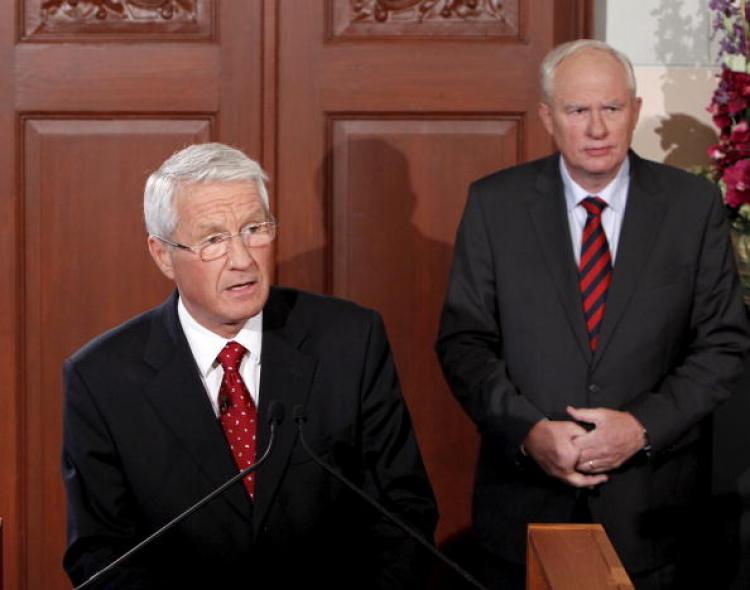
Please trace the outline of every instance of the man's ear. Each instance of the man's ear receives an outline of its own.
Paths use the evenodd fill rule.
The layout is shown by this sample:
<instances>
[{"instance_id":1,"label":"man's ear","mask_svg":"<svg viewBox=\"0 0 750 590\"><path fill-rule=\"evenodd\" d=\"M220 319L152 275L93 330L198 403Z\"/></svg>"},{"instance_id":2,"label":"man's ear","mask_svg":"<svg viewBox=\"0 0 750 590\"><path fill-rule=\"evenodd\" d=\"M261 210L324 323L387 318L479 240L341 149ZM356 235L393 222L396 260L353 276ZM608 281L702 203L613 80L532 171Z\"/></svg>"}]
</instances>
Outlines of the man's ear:
<instances>
[{"instance_id":1,"label":"man's ear","mask_svg":"<svg viewBox=\"0 0 750 590\"><path fill-rule=\"evenodd\" d=\"M549 104L545 102L540 102L538 106L538 113L541 120L545 128L550 135L550 136L554 136L554 129L553 125L551 108Z\"/></svg>"},{"instance_id":2,"label":"man's ear","mask_svg":"<svg viewBox=\"0 0 750 590\"><path fill-rule=\"evenodd\" d=\"M148 248L151 255L156 264L163 274L169 279L174 280L174 275L173 262L171 248L166 244L154 236L148 236Z\"/></svg>"},{"instance_id":3,"label":"man's ear","mask_svg":"<svg viewBox=\"0 0 750 590\"><path fill-rule=\"evenodd\" d=\"M636 97L633 99L634 103L634 109L633 126L634 130L639 120L641 110L642 102L642 97Z\"/></svg>"}]
</instances>

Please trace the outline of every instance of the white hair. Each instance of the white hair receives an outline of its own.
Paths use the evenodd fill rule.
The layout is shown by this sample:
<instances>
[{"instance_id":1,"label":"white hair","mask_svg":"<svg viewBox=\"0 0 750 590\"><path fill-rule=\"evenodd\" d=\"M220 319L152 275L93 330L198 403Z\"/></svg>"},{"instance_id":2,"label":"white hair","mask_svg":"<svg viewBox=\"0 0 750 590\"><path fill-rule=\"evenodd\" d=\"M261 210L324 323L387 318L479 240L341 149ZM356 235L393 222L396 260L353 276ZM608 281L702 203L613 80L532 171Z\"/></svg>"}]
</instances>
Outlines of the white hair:
<instances>
[{"instance_id":1,"label":"white hair","mask_svg":"<svg viewBox=\"0 0 750 590\"><path fill-rule=\"evenodd\" d=\"M174 198L179 189L187 185L201 183L247 181L255 183L266 213L270 215L269 200L265 183L267 176L258 163L239 150L220 143L194 144L173 154L155 171L147 179L144 194L144 215L147 233L166 238L171 236L177 226L177 217Z\"/></svg>"},{"instance_id":2,"label":"white hair","mask_svg":"<svg viewBox=\"0 0 750 590\"><path fill-rule=\"evenodd\" d=\"M632 96L636 96L636 82L632 64L627 56L606 43L598 40L586 39L580 39L559 45L553 49L545 56L540 68L540 82L542 94L542 102L550 103L553 94L554 76L556 68L567 58L583 50L596 50L605 52L616 58L622 66L625 74L627 84Z\"/></svg>"}]
</instances>

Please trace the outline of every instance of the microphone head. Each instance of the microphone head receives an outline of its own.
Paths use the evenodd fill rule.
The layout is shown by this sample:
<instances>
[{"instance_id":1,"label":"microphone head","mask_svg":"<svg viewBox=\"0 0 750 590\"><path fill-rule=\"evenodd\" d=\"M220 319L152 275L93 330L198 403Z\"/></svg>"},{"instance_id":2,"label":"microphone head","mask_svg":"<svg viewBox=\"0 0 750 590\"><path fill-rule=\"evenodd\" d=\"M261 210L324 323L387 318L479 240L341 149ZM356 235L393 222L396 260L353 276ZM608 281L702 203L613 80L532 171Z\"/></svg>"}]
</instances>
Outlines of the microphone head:
<instances>
[{"instance_id":1,"label":"microphone head","mask_svg":"<svg viewBox=\"0 0 750 590\"><path fill-rule=\"evenodd\" d=\"M274 424L279 424L283 421L285 414L285 408L283 403L277 399L269 401L268 412L268 419L269 423Z\"/></svg>"},{"instance_id":2,"label":"microphone head","mask_svg":"<svg viewBox=\"0 0 750 590\"><path fill-rule=\"evenodd\" d=\"M305 423L307 420L305 409L302 405L296 405L293 409L293 417L294 421L298 424Z\"/></svg>"}]
</instances>

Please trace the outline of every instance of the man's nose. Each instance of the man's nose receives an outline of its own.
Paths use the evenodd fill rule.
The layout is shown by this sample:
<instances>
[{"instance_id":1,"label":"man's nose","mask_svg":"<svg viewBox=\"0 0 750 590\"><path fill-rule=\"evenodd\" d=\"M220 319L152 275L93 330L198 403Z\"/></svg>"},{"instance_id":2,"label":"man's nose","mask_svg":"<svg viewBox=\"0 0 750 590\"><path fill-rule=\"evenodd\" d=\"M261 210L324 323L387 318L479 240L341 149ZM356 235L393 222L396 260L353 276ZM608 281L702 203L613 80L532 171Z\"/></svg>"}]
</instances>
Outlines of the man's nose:
<instances>
[{"instance_id":1,"label":"man's nose","mask_svg":"<svg viewBox=\"0 0 750 590\"><path fill-rule=\"evenodd\" d=\"M234 236L229 240L228 249L229 267L237 269L242 269L247 268L256 263L252 255L251 247L245 245L240 234L234 235Z\"/></svg>"},{"instance_id":2,"label":"man's nose","mask_svg":"<svg viewBox=\"0 0 750 590\"><path fill-rule=\"evenodd\" d=\"M587 131L591 137L602 137L607 135L607 128L605 119L600 111L592 109L590 113L589 123Z\"/></svg>"}]
</instances>

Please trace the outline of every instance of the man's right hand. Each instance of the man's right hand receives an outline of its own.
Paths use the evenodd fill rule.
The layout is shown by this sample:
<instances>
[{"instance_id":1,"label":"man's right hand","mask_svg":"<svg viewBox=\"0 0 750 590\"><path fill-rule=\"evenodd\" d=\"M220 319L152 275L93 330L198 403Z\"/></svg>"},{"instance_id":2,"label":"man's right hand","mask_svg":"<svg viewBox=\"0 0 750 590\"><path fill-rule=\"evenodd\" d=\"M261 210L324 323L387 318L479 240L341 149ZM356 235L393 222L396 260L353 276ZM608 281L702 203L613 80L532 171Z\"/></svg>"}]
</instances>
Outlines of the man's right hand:
<instances>
[{"instance_id":1,"label":"man's right hand","mask_svg":"<svg viewBox=\"0 0 750 590\"><path fill-rule=\"evenodd\" d=\"M608 481L608 477L604 474L588 475L575 470L579 459L580 451L573 443L573 439L586 434L586 429L571 421L553 421L544 419L535 424L524 439L523 445L526 452L549 475L557 478L574 487L592 487Z\"/></svg>"}]
</instances>

